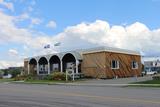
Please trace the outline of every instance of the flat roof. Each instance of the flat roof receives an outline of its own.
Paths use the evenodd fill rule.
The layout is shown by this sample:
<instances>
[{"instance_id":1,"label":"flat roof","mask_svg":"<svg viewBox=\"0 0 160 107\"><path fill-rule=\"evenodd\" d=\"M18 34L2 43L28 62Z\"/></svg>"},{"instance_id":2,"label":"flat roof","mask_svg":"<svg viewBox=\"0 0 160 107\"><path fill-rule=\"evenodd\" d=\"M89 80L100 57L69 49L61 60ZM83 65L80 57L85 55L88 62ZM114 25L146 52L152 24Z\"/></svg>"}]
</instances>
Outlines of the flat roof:
<instances>
[{"instance_id":1,"label":"flat roof","mask_svg":"<svg viewBox=\"0 0 160 107\"><path fill-rule=\"evenodd\" d=\"M81 54L93 53L97 52L101 52L105 51L106 52L111 52L120 53L129 54L136 55L140 55L140 52L131 50L117 48L102 46L100 47L98 47L85 49L79 50L83 53Z\"/></svg>"}]
</instances>

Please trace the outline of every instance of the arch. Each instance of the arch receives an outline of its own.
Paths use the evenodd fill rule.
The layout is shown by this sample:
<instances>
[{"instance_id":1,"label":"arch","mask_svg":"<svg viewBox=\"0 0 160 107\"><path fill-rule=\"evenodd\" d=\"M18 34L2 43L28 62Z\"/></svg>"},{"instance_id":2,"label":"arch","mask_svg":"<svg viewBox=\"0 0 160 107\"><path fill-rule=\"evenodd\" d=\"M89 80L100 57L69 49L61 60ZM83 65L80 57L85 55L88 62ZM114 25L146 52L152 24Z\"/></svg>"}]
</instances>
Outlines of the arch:
<instances>
[{"instance_id":1,"label":"arch","mask_svg":"<svg viewBox=\"0 0 160 107\"><path fill-rule=\"evenodd\" d=\"M38 62L39 64L39 74L48 74L48 63L47 58L43 57L41 57Z\"/></svg>"},{"instance_id":2,"label":"arch","mask_svg":"<svg viewBox=\"0 0 160 107\"><path fill-rule=\"evenodd\" d=\"M55 71L60 71L60 65L61 67L60 62L61 64L60 58L56 55L55 55L51 56L51 58L49 59L50 69L51 73Z\"/></svg>"},{"instance_id":3,"label":"arch","mask_svg":"<svg viewBox=\"0 0 160 107\"><path fill-rule=\"evenodd\" d=\"M32 74L37 74L37 60L35 58L31 58L29 61L29 73Z\"/></svg>"},{"instance_id":4,"label":"arch","mask_svg":"<svg viewBox=\"0 0 160 107\"><path fill-rule=\"evenodd\" d=\"M31 58L29 62L29 64L33 64L37 65L37 60L35 58Z\"/></svg>"},{"instance_id":5,"label":"arch","mask_svg":"<svg viewBox=\"0 0 160 107\"><path fill-rule=\"evenodd\" d=\"M74 66L75 66L76 63L76 59L74 55L70 53L65 54L62 58L63 66L63 72L67 71L65 70L67 69L71 69L73 65ZM73 66L73 68L75 72L75 67L74 68Z\"/></svg>"}]
</instances>

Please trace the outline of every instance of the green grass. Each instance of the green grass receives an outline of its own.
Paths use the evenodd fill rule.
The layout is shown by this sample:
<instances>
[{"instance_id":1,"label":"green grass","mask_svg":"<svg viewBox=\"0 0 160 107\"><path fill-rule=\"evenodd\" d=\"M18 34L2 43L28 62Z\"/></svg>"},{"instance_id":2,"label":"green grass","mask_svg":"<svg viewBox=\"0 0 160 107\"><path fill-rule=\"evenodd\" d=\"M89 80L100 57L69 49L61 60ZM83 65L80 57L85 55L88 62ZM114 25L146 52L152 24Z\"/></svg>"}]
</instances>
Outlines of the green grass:
<instances>
[{"instance_id":1,"label":"green grass","mask_svg":"<svg viewBox=\"0 0 160 107\"><path fill-rule=\"evenodd\" d=\"M0 82L10 82L14 81L14 79L0 79Z\"/></svg>"},{"instance_id":2,"label":"green grass","mask_svg":"<svg viewBox=\"0 0 160 107\"><path fill-rule=\"evenodd\" d=\"M133 84L160 84L160 80L149 80L147 81L137 82Z\"/></svg>"},{"instance_id":3,"label":"green grass","mask_svg":"<svg viewBox=\"0 0 160 107\"><path fill-rule=\"evenodd\" d=\"M63 83L73 83L85 81L83 80L67 81L67 82L64 80L31 80L19 81L15 81L15 79L13 78L11 79L0 79L0 83L6 82L15 83L20 83L24 84L22 83L27 84L50 84Z\"/></svg>"},{"instance_id":4,"label":"green grass","mask_svg":"<svg viewBox=\"0 0 160 107\"><path fill-rule=\"evenodd\" d=\"M24 81L24 83L37 84L49 84L62 83L66 83L66 81L62 81L50 80L26 80L28 81Z\"/></svg>"},{"instance_id":5,"label":"green grass","mask_svg":"<svg viewBox=\"0 0 160 107\"><path fill-rule=\"evenodd\" d=\"M136 82L132 83L128 86L135 87L160 87L160 80L146 80L148 81Z\"/></svg>"}]
</instances>

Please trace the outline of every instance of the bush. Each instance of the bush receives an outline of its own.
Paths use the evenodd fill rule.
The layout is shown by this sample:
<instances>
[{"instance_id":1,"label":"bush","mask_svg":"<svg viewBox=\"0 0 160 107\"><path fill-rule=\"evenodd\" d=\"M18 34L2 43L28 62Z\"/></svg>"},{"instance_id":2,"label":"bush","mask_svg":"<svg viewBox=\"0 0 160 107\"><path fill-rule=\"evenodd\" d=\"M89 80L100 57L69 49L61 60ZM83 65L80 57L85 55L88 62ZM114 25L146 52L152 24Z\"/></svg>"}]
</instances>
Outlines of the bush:
<instances>
[{"instance_id":1,"label":"bush","mask_svg":"<svg viewBox=\"0 0 160 107\"><path fill-rule=\"evenodd\" d=\"M27 79L27 75L18 75L13 79L16 81L26 80Z\"/></svg>"},{"instance_id":2,"label":"bush","mask_svg":"<svg viewBox=\"0 0 160 107\"><path fill-rule=\"evenodd\" d=\"M48 74L50 75L47 75L42 79L47 80L53 80L53 74Z\"/></svg>"},{"instance_id":3,"label":"bush","mask_svg":"<svg viewBox=\"0 0 160 107\"><path fill-rule=\"evenodd\" d=\"M32 80L37 80L38 78L36 75L30 74L26 76L26 79L27 81Z\"/></svg>"},{"instance_id":4,"label":"bush","mask_svg":"<svg viewBox=\"0 0 160 107\"><path fill-rule=\"evenodd\" d=\"M56 80L65 80L66 78L65 73L59 72L54 72L53 75L53 79Z\"/></svg>"},{"instance_id":5,"label":"bush","mask_svg":"<svg viewBox=\"0 0 160 107\"><path fill-rule=\"evenodd\" d=\"M160 80L160 76L153 76L152 79L155 80Z\"/></svg>"}]
</instances>

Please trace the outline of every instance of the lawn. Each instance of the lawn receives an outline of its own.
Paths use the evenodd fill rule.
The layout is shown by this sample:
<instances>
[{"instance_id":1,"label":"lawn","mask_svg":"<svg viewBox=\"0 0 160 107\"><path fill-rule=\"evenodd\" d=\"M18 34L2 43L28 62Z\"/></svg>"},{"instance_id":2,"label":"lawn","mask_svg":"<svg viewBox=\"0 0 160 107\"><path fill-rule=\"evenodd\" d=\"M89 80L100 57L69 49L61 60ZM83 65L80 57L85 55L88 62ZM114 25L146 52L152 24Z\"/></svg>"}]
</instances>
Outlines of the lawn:
<instances>
[{"instance_id":1,"label":"lawn","mask_svg":"<svg viewBox=\"0 0 160 107\"><path fill-rule=\"evenodd\" d=\"M137 82L134 84L160 84L160 80L148 80L148 81Z\"/></svg>"},{"instance_id":2,"label":"lawn","mask_svg":"<svg viewBox=\"0 0 160 107\"><path fill-rule=\"evenodd\" d=\"M50 84L63 83L70 83L77 82L81 82L82 80L71 81L67 81L67 82L63 80L30 80L20 81L16 81L13 79L0 79L0 83L6 82L15 83L20 83L24 84L22 83L31 84Z\"/></svg>"},{"instance_id":3,"label":"lawn","mask_svg":"<svg viewBox=\"0 0 160 107\"><path fill-rule=\"evenodd\" d=\"M14 81L14 79L0 79L0 82L9 82Z\"/></svg>"},{"instance_id":4,"label":"lawn","mask_svg":"<svg viewBox=\"0 0 160 107\"><path fill-rule=\"evenodd\" d=\"M37 84L49 84L62 83L66 83L66 81L58 80L60 81L56 80L26 80L28 81L24 81L24 83Z\"/></svg>"},{"instance_id":5,"label":"lawn","mask_svg":"<svg viewBox=\"0 0 160 107\"><path fill-rule=\"evenodd\" d=\"M136 82L130 84L129 86L138 87L160 87L160 80L147 80L149 81Z\"/></svg>"}]
</instances>

